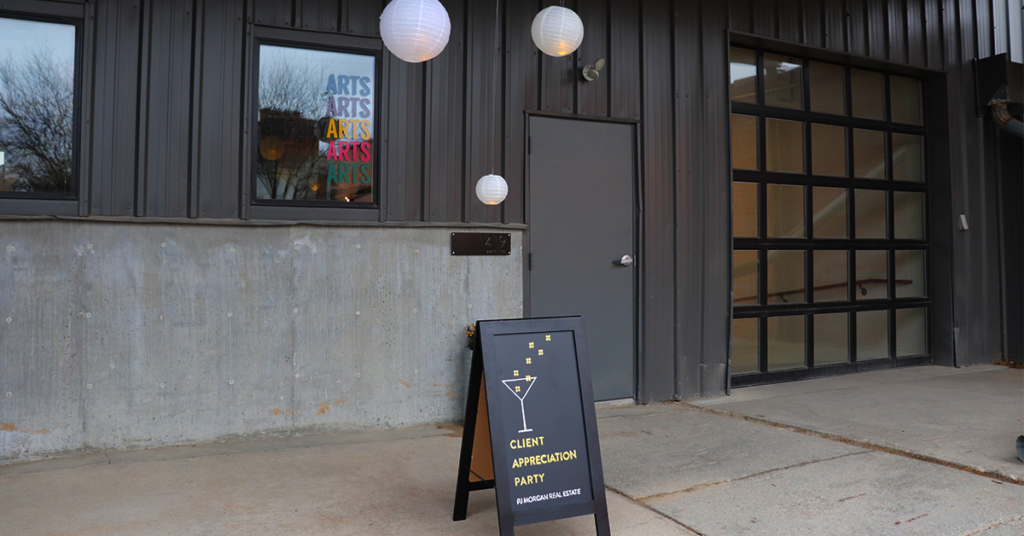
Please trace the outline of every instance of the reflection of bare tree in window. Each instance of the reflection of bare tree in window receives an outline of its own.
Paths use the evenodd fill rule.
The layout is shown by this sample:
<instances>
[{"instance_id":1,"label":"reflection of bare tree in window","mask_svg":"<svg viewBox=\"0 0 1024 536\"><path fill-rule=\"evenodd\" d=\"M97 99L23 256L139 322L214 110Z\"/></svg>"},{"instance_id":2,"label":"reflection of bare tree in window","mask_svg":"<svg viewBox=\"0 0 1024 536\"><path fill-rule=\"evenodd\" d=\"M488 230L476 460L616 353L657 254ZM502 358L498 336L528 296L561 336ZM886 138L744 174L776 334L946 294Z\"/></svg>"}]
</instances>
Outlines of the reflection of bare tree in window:
<instances>
[{"instance_id":1,"label":"reflection of bare tree in window","mask_svg":"<svg viewBox=\"0 0 1024 536\"><path fill-rule=\"evenodd\" d=\"M319 167L324 158L314 124L324 112L324 88L319 85L321 74L313 62L278 56L261 63L259 81L259 120L260 142L257 159L257 177L261 191L258 197L273 199L315 199Z\"/></svg>"},{"instance_id":2,"label":"reflection of bare tree in window","mask_svg":"<svg viewBox=\"0 0 1024 536\"><path fill-rule=\"evenodd\" d=\"M10 54L0 62L0 149L5 152L5 179L0 189L12 189L16 191L69 192L72 173L73 119L73 66L71 62L58 60L49 49L41 49L17 56Z\"/></svg>"}]
</instances>

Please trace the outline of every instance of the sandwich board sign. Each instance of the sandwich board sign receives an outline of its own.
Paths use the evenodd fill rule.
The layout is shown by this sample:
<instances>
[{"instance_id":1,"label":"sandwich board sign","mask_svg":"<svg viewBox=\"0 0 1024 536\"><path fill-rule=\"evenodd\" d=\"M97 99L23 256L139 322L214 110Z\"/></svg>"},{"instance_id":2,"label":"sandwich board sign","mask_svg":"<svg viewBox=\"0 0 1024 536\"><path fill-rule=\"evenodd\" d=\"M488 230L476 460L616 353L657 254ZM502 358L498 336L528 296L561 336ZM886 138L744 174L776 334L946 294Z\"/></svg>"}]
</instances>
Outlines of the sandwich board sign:
<instances>
[{"instance_id":1,"label":"sandwich board sign","mask_svg":"<svg viewBox=\"0 0 1024 536\"><path fill-rule=\"evenodd\" d=\"M477 323L476 340L472 361L453 520L465 520L470 491L495 488L500 536L515 536L514 526L584 515L594 515L597 536L610 536L590 371L583 318L577 317L481 321Z\"/></svg>"}]
</instances>

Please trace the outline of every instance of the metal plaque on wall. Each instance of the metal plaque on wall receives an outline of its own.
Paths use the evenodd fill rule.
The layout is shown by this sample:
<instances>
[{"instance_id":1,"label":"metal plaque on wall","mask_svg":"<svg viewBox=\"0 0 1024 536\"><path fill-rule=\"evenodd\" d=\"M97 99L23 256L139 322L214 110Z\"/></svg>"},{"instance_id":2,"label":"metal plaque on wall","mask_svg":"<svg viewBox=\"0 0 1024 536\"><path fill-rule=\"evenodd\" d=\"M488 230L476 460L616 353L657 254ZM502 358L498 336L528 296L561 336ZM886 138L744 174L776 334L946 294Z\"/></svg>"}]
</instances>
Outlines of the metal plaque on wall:
<instances>
[{"instance_id":1,"label":"metal plaque on wall","mask_svg":"<svg viewBox=\"0 0 1024 536\"><path fill-rule=\"evenodd\" d=\"M451 237L451 255L456 256L485 255L511 255L511 235L507 233L468 233L452 232Z\"/></svg>"}]
</instances>

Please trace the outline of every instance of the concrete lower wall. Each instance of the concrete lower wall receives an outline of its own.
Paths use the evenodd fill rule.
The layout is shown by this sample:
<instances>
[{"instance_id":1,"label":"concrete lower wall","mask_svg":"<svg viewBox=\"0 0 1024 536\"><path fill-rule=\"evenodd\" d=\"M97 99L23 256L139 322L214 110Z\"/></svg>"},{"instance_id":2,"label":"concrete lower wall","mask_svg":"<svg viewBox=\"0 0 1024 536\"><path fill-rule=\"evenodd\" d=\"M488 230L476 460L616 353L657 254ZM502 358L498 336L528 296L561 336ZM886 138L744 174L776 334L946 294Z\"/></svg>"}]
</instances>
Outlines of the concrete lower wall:
<instances>
[{"instance_id":1,"label":"concrete lower wall","mask_svg":"<svg viewBox=\"0 0 1024 536\"><path fill-rule=\"evenodd\" d=\"M0 221L0 455L0 464L89 450L152 447L270 433L290 433L328 429L375 429L461 419L467 379L464 326L480 319L522 316L522 233L513 230L512 257L452 257L449 249L451 228L175 225L46 221Z\"/></svg>"}]
</instances>

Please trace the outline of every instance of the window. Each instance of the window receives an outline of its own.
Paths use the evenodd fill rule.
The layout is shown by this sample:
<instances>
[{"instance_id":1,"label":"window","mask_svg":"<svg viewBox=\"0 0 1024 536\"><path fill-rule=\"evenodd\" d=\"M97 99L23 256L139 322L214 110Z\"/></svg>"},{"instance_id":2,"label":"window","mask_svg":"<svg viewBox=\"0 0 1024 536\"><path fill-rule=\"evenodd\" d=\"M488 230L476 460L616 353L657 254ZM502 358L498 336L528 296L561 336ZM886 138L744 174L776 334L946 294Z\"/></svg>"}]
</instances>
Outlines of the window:
<instances>
[{"instance_id":1,"label":"window","mask_svg":"<svg viewBox=\"0 0 1024 536\"><path fill-rule=\"evenodd\" d=\"M731 48L733 216L733 288L732 361L733 385L738 386L819 375L813 369L854 370L890 365L897 359L928 359L929 350L928 244L926 139L920 82L913 78L757 50Z\"/></svg>"},{"instance_id":2,"label":"window","mask_svg":"<svg viewBox=\"0 0 1024 536\"><path fill-rule=\"evenodd\" d=\"M74 200L78 190L76 164L77 139L75 98L78 79L76 72L78 29L75 24L50 21L21 19L0 15L0 198Z\"/></svg>"},{"instance_id":3,"label":"window","mask_svg":"<svg viewBox=\"0 0 1024 536\"><path fill-rule=\"evenodd\" d=\"M268 39L257 43L255 112L257 123L253 155L252 197L256 205L347 208L376 208L378 196L378 156L377 137L380 56L374 49L361 49L346 41L336 47L316 48L309 43L280 42ZM330 36L319 40L345 41L346 36ZM299 34L292 32L285 35L293 38Z\"/></svg>"}]
</instances>

